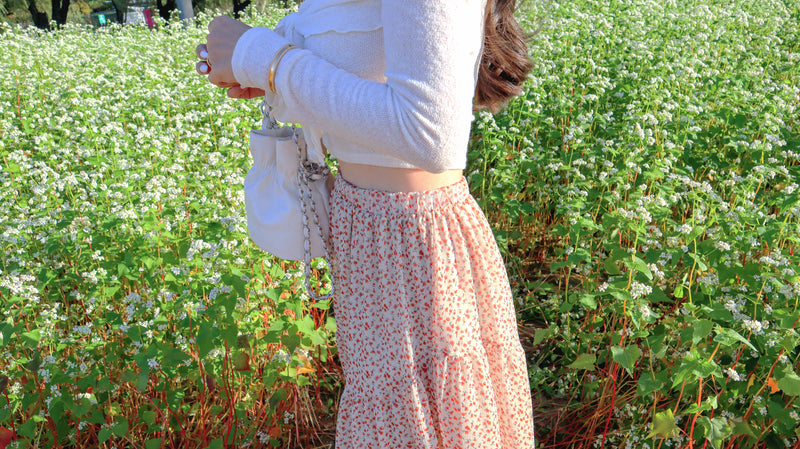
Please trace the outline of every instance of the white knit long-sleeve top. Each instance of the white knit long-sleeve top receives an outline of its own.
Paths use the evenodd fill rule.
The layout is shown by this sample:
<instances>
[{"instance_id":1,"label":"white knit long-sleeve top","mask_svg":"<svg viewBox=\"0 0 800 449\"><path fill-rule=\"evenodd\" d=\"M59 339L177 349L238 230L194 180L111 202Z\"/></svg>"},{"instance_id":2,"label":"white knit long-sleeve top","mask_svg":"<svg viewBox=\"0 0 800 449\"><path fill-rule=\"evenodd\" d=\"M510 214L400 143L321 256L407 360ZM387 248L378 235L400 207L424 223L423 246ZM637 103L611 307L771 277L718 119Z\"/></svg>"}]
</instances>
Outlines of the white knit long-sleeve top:
<instances>
[{"instance_id":1,"label":"white knit long-sleeve top","mask_svg":"<svg viewBox=\"0 0 800 449\"><path fill-rule=\"evenodd\" d=\"M302 124L310 149L320 151L322 143L340 161L389 167L419 168L431 172L465 168L474 94L482 45L485 0L305 0L297 12L285 17L275 29L255 28L247 31L237 43L233 56L233 74L243 87L255 87L267 90L267 74L274 55L284 44L293 43L301 47L287 53L278 66L275 79L277 94L267 93L267 101L273 108L273 116L281 122Z\"/></svg>"}]
</instances>

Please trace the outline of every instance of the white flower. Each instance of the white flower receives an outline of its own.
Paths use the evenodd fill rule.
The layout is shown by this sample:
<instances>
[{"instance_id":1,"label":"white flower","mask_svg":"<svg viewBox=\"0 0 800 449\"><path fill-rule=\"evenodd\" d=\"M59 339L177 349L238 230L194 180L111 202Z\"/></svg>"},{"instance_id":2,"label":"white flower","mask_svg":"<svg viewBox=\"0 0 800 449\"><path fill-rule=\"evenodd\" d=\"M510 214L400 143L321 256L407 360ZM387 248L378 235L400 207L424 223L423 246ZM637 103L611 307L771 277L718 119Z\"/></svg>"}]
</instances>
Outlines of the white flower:
<instances>
[{"instance_id":1,"label":"white flower","mask_svg":"<svg viewBox=\"0 0 800 449\"><path fill-rule=\"evenodd\" d=\"M631 296L635 299L641 297L649 295L652 291L652 287L641 283L637 281L634 281L631 287L630 292Z\"/></svg>"},{"instance_id":2,"label":"white flower","mask_svg":"<svg viewBox=\"0 0 800 449\"><path fill-rule=\"evenodd\" d=\"M734 381L740 381L741 377L737 371L731 367L725 369L725 373Z\"/></svg>"}]
</instances>

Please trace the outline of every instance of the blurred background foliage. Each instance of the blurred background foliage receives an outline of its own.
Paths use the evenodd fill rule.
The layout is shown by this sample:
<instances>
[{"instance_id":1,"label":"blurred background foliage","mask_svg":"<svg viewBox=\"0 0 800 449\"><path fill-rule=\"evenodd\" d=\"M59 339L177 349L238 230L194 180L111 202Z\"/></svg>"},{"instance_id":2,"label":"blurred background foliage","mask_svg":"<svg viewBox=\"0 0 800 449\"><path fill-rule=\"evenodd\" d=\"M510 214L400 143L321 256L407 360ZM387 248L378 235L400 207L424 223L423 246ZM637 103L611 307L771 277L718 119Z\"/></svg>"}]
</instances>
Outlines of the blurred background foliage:
<instances>
[{"instance_id":1,"label":"blurred background foliage","mask_svg":"<svg viewBox=\"0 0 800 449\"><path fill-rule=\"evenodd\" d=\"M37 26L45 29L51 27L53 22L58 25L69 23L90 24L92 13L112 10L116 12L118 22L125 22L125 12L132 6L153 10L166 20L170 19L171 14L177 13L177 5L176 0L0 0L0 22ZM257 11L264 11L267 5L272 4L286 8L303 0L191 0L194 13L210 10L232 11L237 12L250 7Z\"/></svg>"}]
</instances>

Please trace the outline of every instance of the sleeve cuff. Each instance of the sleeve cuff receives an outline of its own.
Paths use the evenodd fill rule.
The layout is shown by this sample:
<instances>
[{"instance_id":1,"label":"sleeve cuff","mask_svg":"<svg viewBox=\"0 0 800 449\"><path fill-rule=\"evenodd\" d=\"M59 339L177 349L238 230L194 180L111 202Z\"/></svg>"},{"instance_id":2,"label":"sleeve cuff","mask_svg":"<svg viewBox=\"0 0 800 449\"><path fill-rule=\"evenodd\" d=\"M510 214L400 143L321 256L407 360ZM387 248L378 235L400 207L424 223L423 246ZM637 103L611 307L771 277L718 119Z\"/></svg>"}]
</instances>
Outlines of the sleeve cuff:
<instances>
[{"instance_id":1,"label":"sleeve cuff","mask_svg":"<svg viewBox=\"0 0 800 449\"><path fill-rule=\"evenodd\" d=\"M238 40L232 56L232 68L234 76L239 84L243 87L252 87L266 90L269 67L276 52L289 41L272 30L264 27L256 27L245 32Z\"/></svg>"}]
</instances>

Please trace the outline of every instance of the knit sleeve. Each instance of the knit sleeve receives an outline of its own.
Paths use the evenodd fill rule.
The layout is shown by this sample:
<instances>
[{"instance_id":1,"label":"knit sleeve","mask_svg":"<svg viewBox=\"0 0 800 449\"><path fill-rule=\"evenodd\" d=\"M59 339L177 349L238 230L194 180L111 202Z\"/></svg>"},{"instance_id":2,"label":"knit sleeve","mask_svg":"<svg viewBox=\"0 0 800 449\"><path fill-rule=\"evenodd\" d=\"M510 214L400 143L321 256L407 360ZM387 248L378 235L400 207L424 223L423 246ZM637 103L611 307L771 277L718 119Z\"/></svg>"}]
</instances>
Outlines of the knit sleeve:
<instances>
[{"instance_id":1,"label":"knit sleeve","mask_svg":"<svg viewBox=\"0 0 800 449\"><path fill-rule=\"evenodd\" d=\"M465 152L469 135L476 70L482 35L482 0L383 0L381 7L386 63L385 82L364 79L337 67L308 50L298 49L290 51L282 60L276 74L276 118L283 122L294 122L318 127L341 141L353 140L429 172L443 172L453 159L453 152ZM268 29L257 27L244 34L235 48L233 63L235 76L242 86L266 88L268 67L274 55L288 40Z\"/></svg>"}]
</instances>

